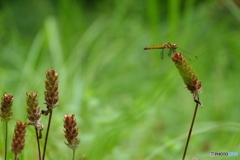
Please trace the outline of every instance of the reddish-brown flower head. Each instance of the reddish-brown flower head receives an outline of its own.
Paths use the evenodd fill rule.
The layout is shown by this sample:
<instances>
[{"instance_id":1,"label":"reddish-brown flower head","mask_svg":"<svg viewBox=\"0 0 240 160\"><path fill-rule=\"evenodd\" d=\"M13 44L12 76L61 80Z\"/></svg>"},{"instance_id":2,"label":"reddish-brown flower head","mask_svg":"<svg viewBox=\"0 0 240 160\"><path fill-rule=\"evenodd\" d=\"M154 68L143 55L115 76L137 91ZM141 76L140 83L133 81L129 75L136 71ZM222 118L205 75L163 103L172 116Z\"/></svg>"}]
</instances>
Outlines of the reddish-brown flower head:
<instances>
[{"instance_id":1,"label":"reddish-brown flower head","mask_svg":"<svg viewBox=\"0 0 240 160\"><path fill-rule=\"evenodd\" d=\"M183 80L186 85L188 89L193 95L197 95L201 93L202 91L201 83L196 75L193 71L193 70L187 62L185 58L183 57L181 53L177 52L176 51L172 57L173 62L174 60L175 65L178 69L181 76L182 76Z\"/></svg>"},{"instance_id":2,"label":"reddish-brown flower head","mask_svg":"<svg viewBox=\"0 0 240 160\"><path fill-rule=\"evenodd\" d=\"M27 115L30 122L29 121L28 125L32 125L36 127L39 130L43 130L43 125L39 123L41 116L40 107L37 105L39 104L38 99L38 94L35 92L28 92L30 93L26 93L26 101L28 106L27 111L28 115Z\"/></svg>"},{"instance_id":3,"label":"reddish-brown flower head","mask_svg":"<svg viewBox=\"0 0 240 160\"><path fill-rule=\"evenodd\" d=\"M1 103L1 114L0 112L1 119L2 121L7 122L10 120L11 120L13 113L11 111L11 107L13 102L14 96L11 94L4 93L3 96Z\"/></svg>"},{"instance_id":4,"label":"reddish-brown flower head","mask_svg":"<svg viewBox=\"0 0 240 160\"><path fill-rule=\"evenodd\" d=\"M76 137L78 136L78 132L77 123L75 119L75 115L65 115L64 118L64 125L65 131L64 129L65 135L66 140L67 138L68 143L65 142L66 145L70 148L74 150L75 149L77 149L80 142L80 140Z\"/></svg>"},{"instance_id":5,"label":"reddish-brown flower head","mask_svg":"<svg viewBox=\"0 0 240 160\"><path fill-rule=\"evenodd\" d=\"M17 155L21 154L21 153L24 148L25 140L26 126L27 124L20 121L17 121L15 127L14 132L14 136L12 140L12 146L11 144L12 149L11 150L13 154Z\"/></svg>"},{"instance_id":6,"label":"reddish-brown flower head","mask_svg":"<svg viewBox=\"0 0 240 160\"><path fill-rule=\"evenodd\" d=\"M47 81L45 81L45 87L47 91L44 92L45 96L45 99L47 106L48 109L52 109L58 106L59 97L58 96L58 79L59 73L57 73L54 69L50 69L50 70L46 72L46 75Z\"/></svg>"}]
</instances>

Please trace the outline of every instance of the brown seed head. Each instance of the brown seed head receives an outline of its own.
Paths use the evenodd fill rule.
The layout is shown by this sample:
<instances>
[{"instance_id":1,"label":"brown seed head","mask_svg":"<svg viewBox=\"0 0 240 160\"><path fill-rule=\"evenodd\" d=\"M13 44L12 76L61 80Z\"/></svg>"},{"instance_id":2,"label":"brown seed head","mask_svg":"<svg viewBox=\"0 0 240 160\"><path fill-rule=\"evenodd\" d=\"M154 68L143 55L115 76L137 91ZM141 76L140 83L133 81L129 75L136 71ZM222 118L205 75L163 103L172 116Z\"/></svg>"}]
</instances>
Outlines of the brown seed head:
<instances>
[{"instance_id":1,"label":"brown seed head","mask_svg":"<svg viewBox=\"0 0 240 160\"><path fill-rule=\"evenodd\" d=\"M46 91L44 92L45 96L45 99L48 109L52 109L58 106L59 97L58 96L58 79L59 73L57 73L54 69L50 69L50 70L46 72L46 75L47 81L45 81L45 85Z\"/></svg>"},{"instance_id":2,"label":"brown seed head","mask_svg":"<svg viewBox=\"0 0 240 160\"><path fill-rule=\"evenodd\" d=\"M178 69L181 76L182 76L183 80L186 85L188 89L193 95L197 95L201 93L202 91L201 83L196 75L193 71L193 70L187 62L185 58L184 58L180 52L175 52L173 56L172 57L173 62L174 60L175 65Z\"/></svg>"},{"instance_id":3,"label":"brown seed head","mask_svg":"<svg viewBox=\"0 0 240 160\"><path fill-rule=\"evenodd\" d=\"M77 123L75 119L75 115L65 115L64 118L64 125L65 131L64 129L65 135L66 140L67 138L68 143L65 142L66 145L70 148L74 150L75 149L77 149L79 144L80 144L80 140L77 138L78 134L78 132Z\"/></svg>"},{"instance_id":4,"label":"brown seed head","mask_svg":"<svg viewBox=\"0 0 240 160\"><path fill-rule=\"evenodd\" d=\"M35 92L28 92L30 93L26 93L26 100L28 108L27 107L28 118L30 122L29 121L28 125L32 125L39 129L40 130L44 129L43 128L39 128L39 126L43 126L39 123L40 117L41 119L40 107L38 107L39 102L38 101L38 94Z\"/></svg>"},{"instance_id":5,"label":"brown seed head","mask_svg":"<svg viewBox=\"0 0 240 160\"><path fill-rule=\"evenodd\" d=\"M7 122L10 120L11 120L13 113L11 111L11 107L13 102L14 96L11 94L4 93L2 98L1 105L1 111L0 116L2 121Z\"/></svg>"},{"instance_id":6,"label":"brown seed head","mask_svg":"<svg viewBox=\"0 0 240 160\"><path fill-rule=\"evenodd\" d=\"M22 154L21 153L24 148L25 140L26 126L27 124L20 121L17 121L15 126L14 133L14 138L13 136L11 147L12 147L11 152L16 155Z\"/></svg>"}]
</instances>

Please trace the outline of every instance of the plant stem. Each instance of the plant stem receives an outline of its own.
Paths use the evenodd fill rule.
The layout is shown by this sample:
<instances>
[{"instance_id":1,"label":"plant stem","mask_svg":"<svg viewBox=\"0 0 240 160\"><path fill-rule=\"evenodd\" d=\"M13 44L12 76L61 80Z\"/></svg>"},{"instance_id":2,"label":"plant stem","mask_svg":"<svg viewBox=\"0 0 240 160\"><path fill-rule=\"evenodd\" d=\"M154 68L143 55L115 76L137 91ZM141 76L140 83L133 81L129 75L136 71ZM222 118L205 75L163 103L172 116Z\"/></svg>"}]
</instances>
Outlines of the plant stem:
<instances>
[{"instance_id":1,"label":"plant stem","mask_svg":"<svg viewBox=\"0 0 240 160\"><path fill-rule=\"evenodd\" d=\"M50 128L52 116L52 109L49 109L49 114L50 112L48 123L48 127L47 128L45 140L44 145L43 153L42 160L46 159L45 158L47 144L48 136Z\"/></svg>"},{"instance_id":2,"label":"plant stem","mask_svg":"<svg viewBox=\"0 0 240 160\"><path fill-rule=\"evenodd\" d=\"M6 127L5 125L6 128L5 129L6 136L5 134L5 158L3 159L7 160L7 151L8 145L7 147L8 139L8 122L5 123Z\"/></svg>"},{"instance_id":3,"label":"plant stem","mask_svg":"<svg viewBox=\"0 0 240 160\"><path fill-rule=\"evenodd\" d=\"M76 159L75 158L75 149L73 149L73 155L72 160Z\"/></svg>"},{"instance_id":4,"label":"plant stem","mask_svg":"<svg viewBox=\"0 0 240 160\"><path fill-rule=\"evenodd\" d=\"M39 160L41 160L41 152L39 139L38 130L36 126L35 129L37 141L38 148Z\"/></svg>"},{"instance_id":5,"label":"plant stem","mask_svg":"<svg viewBox=\"0 0 240 160\"><path fill-rule=\"evenodd\" d=\"M186 144L185 147L183 155L182 160L186 159L185 158L188 147L188 146L191 136L192 131L196 116L198 107L199 102L198 104L196 101L196 105L194 113L192 120L192 121L189 131Z\"/></svg>"}]
</instances>

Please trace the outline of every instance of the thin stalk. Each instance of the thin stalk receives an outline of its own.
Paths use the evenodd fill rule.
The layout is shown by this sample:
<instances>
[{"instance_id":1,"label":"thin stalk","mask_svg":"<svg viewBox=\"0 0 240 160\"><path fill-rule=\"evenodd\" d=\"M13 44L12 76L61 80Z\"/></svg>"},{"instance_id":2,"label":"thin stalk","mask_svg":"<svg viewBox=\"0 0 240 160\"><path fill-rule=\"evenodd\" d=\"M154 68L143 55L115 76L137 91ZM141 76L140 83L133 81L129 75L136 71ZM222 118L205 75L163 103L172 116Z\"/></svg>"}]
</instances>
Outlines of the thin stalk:
<instances>
[{"instance_id":1,"label":"thin stalk","mask_svg":"<svg viewBox=\"0 0 240 160\"><path fill-rule=\"evenodd\" d=\"M73 155L72 160L76 159L75 158L75 149L73 149Z\"/></svg>"},{"instance_id":2,"label":"thin stalk","mask_svg":"<svg viewBox=\"0 0 240 160\"><path fill-rule=\"evenodd\" d=\"M7 160L7 151L8 145L7 147L8 141L8 122L4 123L6 124L5 128L6 126L5 131L6 132L5 139L5 158L3 159Z\"/></svg>"},{"instance_id":3,"label":"thin stalk","mask_svg":"<svg viewBox=\"0 0 240 160\"><path fill-rule=\"evenodd\" d=\"M36 126L35 129L37 141L38 148L39 160L41 160L41 152L39 139L38 130Z\"/></svg>"},{"instance_id":4,"label":"thin stalk","mask_svg":"<svg viewBox=\"0 0 240 160\"><path fill-rule=\"evenodd\" d=\"M45 158L47 143L48 137L51 123L52 115L52 109L49 109L49 114L50 112L48 123L48 127L47 128L45 140L44 145L43 153L42 160L46 159Z\"/></svg>"},{"instance_id":5,"label":"thin stalk","mask_svg":"<svg viewBox=\"0 0 240 160\"><path fill-rule=\"evenodd\" d=\"M183 155L182 160L184 160L187 152L188 146L191 136L192 131L196 116L198 107L198 104L200 103L196 102L196 105L192 120L192 121L189 131L186 144L185 147Z\"/></svg>"}]
</instances>

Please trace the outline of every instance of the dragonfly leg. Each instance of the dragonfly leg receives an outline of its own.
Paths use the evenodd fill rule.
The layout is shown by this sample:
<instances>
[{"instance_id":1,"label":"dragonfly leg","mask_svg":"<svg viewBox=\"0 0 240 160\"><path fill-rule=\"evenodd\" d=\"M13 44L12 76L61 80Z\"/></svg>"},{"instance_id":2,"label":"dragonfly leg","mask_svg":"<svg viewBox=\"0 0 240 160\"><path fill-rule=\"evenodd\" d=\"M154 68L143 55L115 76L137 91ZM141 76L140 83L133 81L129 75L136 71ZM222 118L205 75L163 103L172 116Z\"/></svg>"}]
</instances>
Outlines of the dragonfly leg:
<instances>
[{"instance_id":1,"label":"dragonfly leg","mask_svg":"<svg viewBox=\"0 0 240 160\"><path fill-rule=\"evenodd\" d=\"M170 48L168 55L170 58L173 53L174 55L175 50L171 50Z\"/></svg>"},{"instance_id":2,"label":"dragonfly leg","mask_svg":"<svg viewBox=\"0 0 240 160\"><path fill-rule=\"evenodd\" d=\"M172 52L171 54L172 50L170 49L168 53L168 56L171 57L171 56Z\"/></svg>"}]
</instances>

